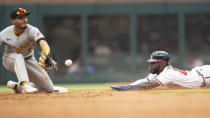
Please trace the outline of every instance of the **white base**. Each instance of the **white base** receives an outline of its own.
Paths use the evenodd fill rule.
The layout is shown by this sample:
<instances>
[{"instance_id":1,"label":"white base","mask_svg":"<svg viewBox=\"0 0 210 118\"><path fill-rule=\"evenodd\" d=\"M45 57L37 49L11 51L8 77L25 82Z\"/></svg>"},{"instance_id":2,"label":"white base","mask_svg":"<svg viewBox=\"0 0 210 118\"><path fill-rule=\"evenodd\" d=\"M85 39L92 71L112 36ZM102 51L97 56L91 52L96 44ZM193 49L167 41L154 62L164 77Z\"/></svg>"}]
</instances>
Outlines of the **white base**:
<instances>
[{"instance_id":1,"label":"white base","mask_svg":"<svg viewBox=\"0 0 210 118\"><path fill-rule=\"evenodd\" d=\"M69 91L68 90L68 89L63 87L55 86L54 87L54 92L64 93Z\"/></svg>"}]
</instances>

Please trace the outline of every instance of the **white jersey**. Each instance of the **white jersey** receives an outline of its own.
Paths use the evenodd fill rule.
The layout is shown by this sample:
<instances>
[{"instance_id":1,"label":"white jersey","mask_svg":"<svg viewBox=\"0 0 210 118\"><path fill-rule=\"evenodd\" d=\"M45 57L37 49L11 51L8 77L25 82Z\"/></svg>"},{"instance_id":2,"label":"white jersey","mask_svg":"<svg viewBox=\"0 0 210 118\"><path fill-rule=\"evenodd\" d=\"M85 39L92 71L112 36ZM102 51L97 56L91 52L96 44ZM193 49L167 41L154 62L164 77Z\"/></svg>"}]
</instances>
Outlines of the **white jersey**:
<instances>
[{"instance_id":1,"label":"white jersey","mask_svg":"<svg viewBox=\"0 0 210 118\"><path fill-rule=\"evenodd\" d=\"M137 81L129 85L141 85L141 83L147 82L153 80L157 81L160 85L164 86L168 86L173 85L173 84L178 85L189 88L199 88L205 85L210 85L210 65L207 65L199 67L194 68L190 71L185 71L179 70L175 68L170 65L171 66L166 66L162 72L159 75L155 74L150 74L144 79L137 80Z\"/></svg>"},{"instance_id":2,"label":"white jersey","mask_svg":"<svg viewBox=\"0 0 210 118\"><path fill-rule=\"evenodd\" d=\"M210 69L210 66L208 65L204 65L206 66L197 67L193 69L190 71L185 71L179 70L175 68L171 67L166 67L155 79L159 84L163 86L166 85L174 84L189 88L200 88L200 87L205 85L206 84L205 80L210 76L210 72L206 71Z\"/></svg>"},{"instance_id":3,"label":"white jersey","mask_svg":"<svg viewBox=\"0 0 210 118\"><path fill-rule=\"evenodd\" d=\"M0 37L0 47L3 44L5 44L5 53L15 52L18 53L22 54L25 57L23 58L31 57L29 56L33 55L36 41L42 38L44 38L43 34L39 31L39 29L35 27L28 24L27 23L27 27L23 33L19 36L16 35L14 31L14 25L12 25L6 28L2 31L1 30Z\"/></svg>"}]
</instances>

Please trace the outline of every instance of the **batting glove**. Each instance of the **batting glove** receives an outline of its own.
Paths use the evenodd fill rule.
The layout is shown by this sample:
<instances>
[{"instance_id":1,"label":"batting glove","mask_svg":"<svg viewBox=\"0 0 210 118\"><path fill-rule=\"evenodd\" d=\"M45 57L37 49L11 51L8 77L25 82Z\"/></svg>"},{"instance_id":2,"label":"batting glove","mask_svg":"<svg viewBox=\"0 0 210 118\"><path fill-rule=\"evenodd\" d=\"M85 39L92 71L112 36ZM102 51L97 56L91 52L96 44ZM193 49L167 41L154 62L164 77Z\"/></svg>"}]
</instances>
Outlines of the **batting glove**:
<instances>
[{"instance_id":1,"label":"batting glove","mask_svg":"<svg viewBox=\"0 0 210 118\"><path fill-rule=\"evenodd\" d=\"M115 90L122 91L134 89L140 88L140 85L129 85L125 86L111 86L111 88Z\"/></svg>"}]
</instances>

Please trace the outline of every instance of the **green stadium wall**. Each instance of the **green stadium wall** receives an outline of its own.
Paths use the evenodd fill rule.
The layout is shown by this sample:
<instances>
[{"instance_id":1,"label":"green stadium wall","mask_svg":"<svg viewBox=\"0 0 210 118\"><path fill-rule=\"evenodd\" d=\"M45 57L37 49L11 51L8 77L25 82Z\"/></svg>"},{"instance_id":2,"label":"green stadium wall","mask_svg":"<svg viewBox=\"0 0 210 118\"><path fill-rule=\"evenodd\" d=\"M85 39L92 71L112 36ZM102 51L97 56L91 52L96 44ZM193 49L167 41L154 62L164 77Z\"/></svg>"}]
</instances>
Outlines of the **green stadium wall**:
<instances>
[{"instance_id":1,"label":"green stadium wall","mask_svg":"<svg viewBox=\"0 0 210 118\"><path fill-rule=\"evenodd\" d=\"M6 26L10 25L9 13L15 8L20 7L27 9L34 14L29 17L30 24L38 27L42 32L43 28L43 18L46 16L81 16L82 28L81 35L82 39L82 52L83 68L84 68L87 51L87 42L88 38L87 27L87 18L88 16L119 15L125 15L129 16L130 24L130 40L131 38L130 46L131 44L130 54L132 62L130 65L131 74L115 73L110 74L104 73L99 73L94 75L89 75L85 72L79 75L70 76L74 79L69 79L69 76L61 76L57 77L51 76L54 82L59 83L65 83L88 82L105 82L126 81L130 81L126 79L120 79L123 77L131 78L133 73L136 73L136 48L135 43L137 39L136 34L136 16L143 14L176 14L178 17L178 38L179 50L178 54L180 67L184 64L183 63L185 52L185 27L184 22L186 14L210 14L210 2L204 3L196 2L198 3L98 3L76 4L41 4L37 3L29 4L0 4L0 30L3 30ZM1 61L0 72L0 84L5 84L9 79L16 80L16 75L9 72L4 68ZM1 58L2 56L3 49L1 49Z\"/></svg>"}]
</instances>

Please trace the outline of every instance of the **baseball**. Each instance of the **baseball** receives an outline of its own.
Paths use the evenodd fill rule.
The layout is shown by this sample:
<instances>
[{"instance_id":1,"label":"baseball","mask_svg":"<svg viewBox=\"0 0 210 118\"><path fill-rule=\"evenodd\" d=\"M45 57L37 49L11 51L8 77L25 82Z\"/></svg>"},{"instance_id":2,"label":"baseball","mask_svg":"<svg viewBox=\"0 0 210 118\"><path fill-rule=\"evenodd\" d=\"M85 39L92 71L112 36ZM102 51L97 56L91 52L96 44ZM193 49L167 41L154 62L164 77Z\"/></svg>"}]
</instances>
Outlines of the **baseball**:
<instances>
[{"instance_id":1,"label":"baseball","mask_svg":"<svg viewBox=\"0 0 210 118\"><path fill-rule=\"evenodd\" d=\"M65 61L65 65L68 67L72 65L72 60L68 59Z\"/></svg>"}]
</instances>

